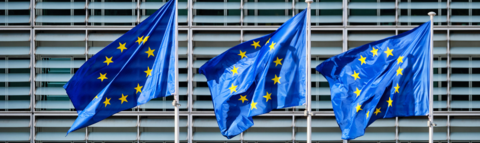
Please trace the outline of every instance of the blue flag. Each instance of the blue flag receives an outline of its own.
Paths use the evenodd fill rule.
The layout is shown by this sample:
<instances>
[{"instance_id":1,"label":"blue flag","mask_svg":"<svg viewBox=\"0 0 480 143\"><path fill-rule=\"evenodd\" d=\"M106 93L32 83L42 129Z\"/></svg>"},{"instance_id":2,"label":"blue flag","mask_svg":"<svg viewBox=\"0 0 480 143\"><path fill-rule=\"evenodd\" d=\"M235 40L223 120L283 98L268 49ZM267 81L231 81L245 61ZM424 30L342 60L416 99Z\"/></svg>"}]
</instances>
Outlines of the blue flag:
<instances>
[{"instance_id":1,"label":"blue flag","mask_svg":"<svg viewBox=\"0 0 480 143\"><path fill-rule=\"evenodd\" d=\"M306 11L303 11L283 24L273 33L242 43L211 59L200 68L198 71L206 76L212 97L217 121L222 134L229 139L243 132L254 124L252 117L258 115L266 113L276 109L303 105L305 103L306 83Z\"/></svg>"},{"instance_id":2,"label":"blue flag","mask_svg":"<svg viewBox=\"0 0 480 143\"><path fill-rule=\"evenodd\" d=\"M336 119L342 131L342 139L350 140L358 137L364 135L366 127L373 123L376 119L383 118L418 116L425 116L429 114L430 60L430 22L427 22L422 25L414 29L401 34L367 44L353 49L328 59L321 64L315 69L325 76L330 85L332 104Z\"/></svg>"},{"instance_id":3,"label":"blue flag","mask_svg":"<svg viewBox=\"0 0 480 143\"><path fill-rule=\"evenodd\" d=\"M68 132L69 133L76 130L90 125L100 121L116 113L145 103L154 98L169 96L175 92L175 46L176 42L175 35L176 30L175 15L176 4L174 0L170 0L157 11L138 25L107 46L91 58L85 63L81 67L64 87L78 113L78 117Z\"/></svg>"}]
</instances>

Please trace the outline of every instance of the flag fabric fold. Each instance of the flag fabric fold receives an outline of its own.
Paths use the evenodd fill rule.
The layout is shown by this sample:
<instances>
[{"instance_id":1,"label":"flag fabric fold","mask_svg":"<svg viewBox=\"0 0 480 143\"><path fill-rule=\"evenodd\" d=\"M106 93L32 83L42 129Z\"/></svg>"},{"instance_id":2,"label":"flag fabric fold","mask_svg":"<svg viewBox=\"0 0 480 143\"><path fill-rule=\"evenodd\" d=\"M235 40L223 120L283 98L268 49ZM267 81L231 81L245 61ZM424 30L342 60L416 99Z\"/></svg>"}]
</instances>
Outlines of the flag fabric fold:
<instances>
[{"instance_id":1,"label":"flag fabric fold","mask_svg":"<svg viewBox=\"0 0 480 143\"><path fill-rule=\"evenodd\" d=\"M306 11L304 10L296 15L281 26L273 33L251 40L245 42L231 48L225 52L205 63L199 70L200 73L205 75L212 97L214 109L217 121L222 134L229 139L243 132L254 124L252 117L258 115L270 112L271 110L303 105L305 103L306 83Z\"/></svg>"},{"instance_id":2,"label":"flag fabric fold","mask_svg":"<svg viewBox=\"0 0 480 143\"><path fill-rule=\"evenodd\" d=\"M342 139L351 140L364 135L365 129L377 119L397 117L420 116L425 116L429 114L430 62L431 58L430 53L430 22L426 22L418 27L404 33L360 46L326 60L316 68L328 81L330 85L331 99L333 108L337 122L341 129L342 133Z\"/></svg>"},{"instance_id":3,"label":"flag fabric fold","mask_svg":"<svg viewBox=\"0 0 480 143\"><path fill-rule=\"evenodd\" d=\"M92 57L85 63L81 67L64 87L78 114L77 119L69 130L68 133L95 123L100 121L118 112L129 109L145 103L154 98L169 96L175 93L175 62L176 58L175 51L175 33L177 29L175 21L175 14L176 4L174 0L171 0L150 16L138 25L107 46Z\"/></svg>"}]
</instances>

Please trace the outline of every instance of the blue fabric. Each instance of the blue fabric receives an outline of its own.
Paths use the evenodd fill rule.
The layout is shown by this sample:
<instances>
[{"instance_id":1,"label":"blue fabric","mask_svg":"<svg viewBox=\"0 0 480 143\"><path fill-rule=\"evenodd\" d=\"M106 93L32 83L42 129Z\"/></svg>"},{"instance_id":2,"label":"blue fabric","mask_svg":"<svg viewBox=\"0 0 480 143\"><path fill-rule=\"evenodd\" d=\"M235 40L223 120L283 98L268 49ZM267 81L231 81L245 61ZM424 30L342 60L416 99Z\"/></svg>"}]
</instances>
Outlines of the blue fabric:
<instances>
[{"instance_id":1,"label":"blue fabric","mask_svg":"<svg viewBox=\"0 0 480 143\"><path fill-rule=\"evenodd\" d=\"M321 64L315 69L325 76L330 85L332 104L337 122L342 130L342 139L350 140L358 137L364 135L366 127L379 118L385 118L415 116L425 116L429 114L430 62L430 22L427 22L422 25L414 29L401 34L367 44L353 49L328 59ZM377 49L378 55L374 55L374 49ZM365 62L361 62L363 58ZM354 76L358 74L357 78Z\"/></svg>"},{"instance_id":2,"label":"blue fabric","mask_svg":"<svg viewBox=\"0 0 480 143\"><path fill-rule=\"evenodd\" d=\"M77 119L68 132L71 132L98 122L116 113L145 103L154 98L169 96L175 92L175 43L176 45L175 33L177 29L175 25L175 9L176 5L175 1L169 1L162 7L147 19L110 44L91 58L85 63L81 67L64 87L79 115Z\"/></svg>"},{"instance_id":3,"label":"blue fabric","mask_svg":"<svg viewBox=\"0 0 480 143\"><path fill-rule=\"evenodd\" d=\"M199 69L199 72L206 76L212 97L216 118L222 134L226 137L230 139L244 131L253 125L252 117L258 115L270 112L271 110L302 105L305 103L306 78L306 12L303 11L283 24L279 29L272 33L240 44L231 48L220 55L210 60ZM245 56L241 55L245 52Z\"/></svg>"}]
</instances>

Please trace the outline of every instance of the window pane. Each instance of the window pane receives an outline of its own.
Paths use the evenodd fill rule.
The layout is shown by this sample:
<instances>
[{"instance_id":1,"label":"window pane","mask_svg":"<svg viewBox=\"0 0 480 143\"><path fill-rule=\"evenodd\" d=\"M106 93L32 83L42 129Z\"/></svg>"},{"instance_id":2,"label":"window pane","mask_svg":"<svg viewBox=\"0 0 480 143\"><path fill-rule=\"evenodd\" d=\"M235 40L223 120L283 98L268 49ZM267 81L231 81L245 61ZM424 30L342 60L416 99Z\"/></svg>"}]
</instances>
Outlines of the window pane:
<instances>
[{"instance_id":1,"label":"window pane","mask_svg":"<svg viewBox=\"0 0 480 143\"><path fill-rule=\"evenodd\" d=\"M340 9L338 10L319 10L319 15L342 15L342 10Z\"/></svg>"},{"instance_id":2,"label":"window pane","mask_svg":"<svg viewBox=\"0 0 480 143\"><path fill-rule=\"evenodd\" d=\"M224 15L224 10L197 10L197 15Z\"/></svg>"},{"instance_id":3,"label":"window pane","mask_svg":"<svg viewBox=\"0 0 480 143\"><path fill-rule=\"evenodd\" d=\"M375 16L377 15L377 11L376 9L360 10L355 9L351 9L350 11L350 15L354 16L355 15L370 15Z\"/></svg>"}]
</instances>

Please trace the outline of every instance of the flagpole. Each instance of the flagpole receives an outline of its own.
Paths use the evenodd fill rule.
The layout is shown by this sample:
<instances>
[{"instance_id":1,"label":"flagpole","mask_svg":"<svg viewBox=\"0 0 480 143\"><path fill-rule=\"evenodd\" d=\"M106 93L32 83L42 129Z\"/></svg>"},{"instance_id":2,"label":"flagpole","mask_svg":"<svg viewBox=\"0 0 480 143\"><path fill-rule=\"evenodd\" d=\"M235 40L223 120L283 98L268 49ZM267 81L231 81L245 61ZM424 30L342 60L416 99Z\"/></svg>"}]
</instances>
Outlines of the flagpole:
<instances>
[{"instance_id":1,"label":"flagpole","mask_svg":"<svg viewBox=\"0 0 480 143\"><path fill-rule=\"evenodd\" d=\"M435 125L433 122L434 117L433 116L433 27L434 25L433 18L436 14L434 11L428 13L429 17L430 15L430 60L430 77L429 98L429 120L428 124L429 128L429 143L433 143L433 128Z\"/></svg>"},{"instance_id":2,"label":"flagpole","mask_svg":"<svg viewBox=\"0 0 480 143\"><path fill-rule=\"evenodd\" d=\"M174 107L174 125L175 123L174 132L174 139L175 139L174 143L180 143L179 140L179 107L180 105L178 101L179 97L178 98L179 88L179 81L178 76L179 72L178 65L178 0L175 0L175 87L174 100L172 104Z\"/></svg>"},{"instance_id":3,"label":"flagpole","mask_svg":"<svg viewBox=\"0 0 480 143\"><path fill-rule=\"evenodd\" d=\"M310 53L311 47L311 4L314 0L304 0L307 4L307 13L306 24L307 28L306 45L306 59L307 57L306 64L306 79L307 77L306 84L307 89L306 91L307 105L306 103L307 123L307 143L311 143L311 132L312 134L311 125L312 116L311 109L311 94L310 96L311 90L311 61Z\"/></svg>"}]
</instances>

